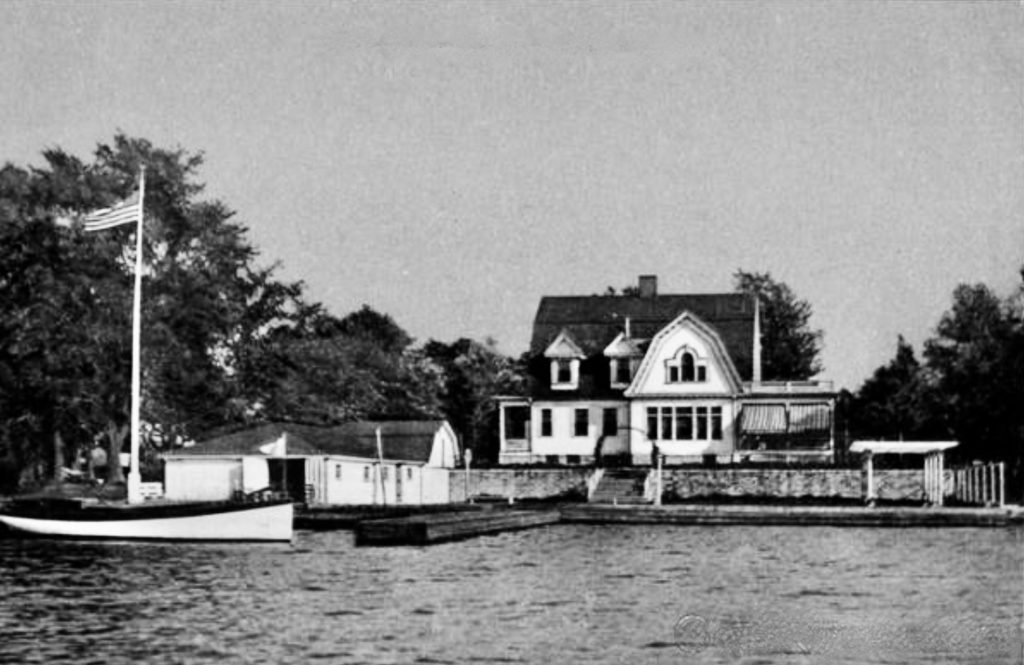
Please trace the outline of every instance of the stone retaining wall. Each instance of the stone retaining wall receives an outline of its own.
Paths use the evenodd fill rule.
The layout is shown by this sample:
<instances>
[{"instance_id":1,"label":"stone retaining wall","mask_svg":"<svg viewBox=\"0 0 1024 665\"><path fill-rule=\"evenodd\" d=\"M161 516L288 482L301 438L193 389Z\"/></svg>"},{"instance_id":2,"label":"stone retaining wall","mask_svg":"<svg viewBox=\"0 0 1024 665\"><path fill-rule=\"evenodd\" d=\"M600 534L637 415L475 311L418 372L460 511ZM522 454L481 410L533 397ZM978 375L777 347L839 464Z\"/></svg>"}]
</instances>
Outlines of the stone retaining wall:
<instances>
[{"instance_id":1,"label":"stone retaining wall","mask_svg":"<svg viewBox=\"0 0 1024 665\"><path fill-rule=\"evenodd\" d=\"M862 470L833 468L813 469L766 468L762 469L719 468L668 468L664 470L663 487L665 499L669 501L707 497L794 498L810 498L862 500ZM474 469L470 472L469 495L524 499L541 499L559 497L582 498L586 496L587 481L594 470L590 468L518 469ZM882 501L924 501L923 469L874 469L876 496ZM449 477L449 494L451 503L466 502L466 471L452 470ZM947 496L953 494L954 484L952 472L947 469L944 476Z\"/></svg>"},{"instance_id":2,"label":"stone retaining wall","mask_svg":"<svg viewBox=\"0 0 1024 665\"><path fill-rule=\"evenodd\" d=\"M563 469L474 469L470 471L469 492L470 497L484 495L520 499L539 499L556 497L571 494L585 498L588 479L593 470L588 468L567 468ZM451 502L457 503L466 501L466 470L451 470L449 478L449 493Z\"/></svg>"},{"instance_id":3,"label":"stone retaining wall","mask_svg":"<svg viewBox=\"0 0 1024 665\"><path fill-rule=\"evenodd\" d=\"M863 499L862 471L857 469L740 469L717 468L713 469L666 469L663 481L664 496L669 499L684 499L719 496L763 498L795 498L799 497ZM910 501L925 501L923 469L875 469L874 474L876 493L879 500ZM953 479L950 471L946 470L944 476L946 494L952 494Z\"/></svg>"}]
</instances>

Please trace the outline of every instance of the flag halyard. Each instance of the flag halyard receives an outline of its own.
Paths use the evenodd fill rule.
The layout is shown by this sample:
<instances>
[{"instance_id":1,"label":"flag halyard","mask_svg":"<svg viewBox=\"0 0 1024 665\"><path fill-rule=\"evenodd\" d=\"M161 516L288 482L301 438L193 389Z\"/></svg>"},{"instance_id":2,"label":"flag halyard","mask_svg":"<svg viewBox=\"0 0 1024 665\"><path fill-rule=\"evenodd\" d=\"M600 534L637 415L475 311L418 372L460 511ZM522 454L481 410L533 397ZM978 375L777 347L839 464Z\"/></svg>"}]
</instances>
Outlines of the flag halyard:
<instances>
[{"instance_id":1,"label":"flag halyard","mask_svg":"<svg viewBox=\"0 0 1024 665\"><path fill-rule=\"evenodd\" d=\"M97 210L87 215L83 220L85 231L99 231L125 224L137 222L141 214L139 193L137 191L126 199L110 207Z\"/></svg>"}]
</instances>

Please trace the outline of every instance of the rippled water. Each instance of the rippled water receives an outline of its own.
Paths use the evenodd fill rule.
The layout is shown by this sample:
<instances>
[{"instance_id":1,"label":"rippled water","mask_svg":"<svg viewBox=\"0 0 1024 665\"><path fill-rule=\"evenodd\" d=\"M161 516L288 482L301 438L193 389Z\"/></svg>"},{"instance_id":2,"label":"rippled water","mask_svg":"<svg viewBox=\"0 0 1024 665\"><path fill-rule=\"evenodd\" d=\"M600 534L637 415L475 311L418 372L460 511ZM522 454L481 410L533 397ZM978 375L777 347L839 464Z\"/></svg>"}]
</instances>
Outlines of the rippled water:
<instances>
[{"instance_id":1,"label":"rippled water","mask_svg":"<svg viewBox=\"0 0 1024 665\"><path fill-rule=\"evenodd\" d=\"M107 544L0 539L0 662L11 663L337 663L904 663L1018 663L1021 656L1022 563L1020 530L984 529L935 530L561 525L425 548L355 549L350 532L298 532L294 546Z\"/></svg>"}]
</instances>

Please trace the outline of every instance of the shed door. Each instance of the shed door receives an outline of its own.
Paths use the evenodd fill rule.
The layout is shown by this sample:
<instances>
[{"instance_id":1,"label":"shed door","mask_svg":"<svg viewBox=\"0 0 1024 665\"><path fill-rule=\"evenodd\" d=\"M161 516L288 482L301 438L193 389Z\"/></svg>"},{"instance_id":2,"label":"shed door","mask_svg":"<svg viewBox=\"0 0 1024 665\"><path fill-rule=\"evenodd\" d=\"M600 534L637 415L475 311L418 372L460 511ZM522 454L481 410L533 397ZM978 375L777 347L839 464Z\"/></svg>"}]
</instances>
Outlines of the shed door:
<instances>
[{"instance_id":1,"label":"shed door","mask_svg":"<svg viewBox=\"0 0 1024 665\"><path fill-rule=\"evenodd\" d=\"M296 459L290 458L272 458L267 460L269 469L270 485L274 491L286 493L294 502L306 502L306 489L305 458Z\"/></svg>"}]
</instances>

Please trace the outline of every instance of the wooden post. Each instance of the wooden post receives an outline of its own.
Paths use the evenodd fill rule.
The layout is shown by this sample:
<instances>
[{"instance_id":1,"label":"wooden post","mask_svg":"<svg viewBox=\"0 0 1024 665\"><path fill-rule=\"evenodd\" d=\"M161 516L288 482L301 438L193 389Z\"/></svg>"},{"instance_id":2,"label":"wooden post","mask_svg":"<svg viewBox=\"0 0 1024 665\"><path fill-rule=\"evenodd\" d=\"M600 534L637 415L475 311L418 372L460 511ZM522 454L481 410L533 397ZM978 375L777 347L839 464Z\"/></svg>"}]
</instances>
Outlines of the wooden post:
<instances>
[{"instance_id":1,"label":"wooden post","mask_svg":"<svg viewBox=\"0 0 1024 665\"><path fill-rule=\"evenodd\" d=\"M470 493L470 469L472 456L472 452L470 449L466 449L464 453L464 462L465 468L464 487L465 501L469 503L471 498Z\"/></svg>"},{"instance_id":2,"label":"wooden post","mask_svg":"<svg viewBox=\"0 0 1024 665\"><path fill-rule=\"evenodd\" d=\"M935 502L934 479L934 454L929 454L925 456L924 465L924 477L926 500L929 506L934 506Z\"/></svg>"},{"instance_id":3,"label":"wooden post","mask_svg":"<svg viewBox=\"0 0 1024 665\"><path fill-rule=\"evenodd\" d=\"M663 476L663 464L664 456L660 452L657 456L657 478L654 501L654 505L658 506L662 506Z\"/></svg>"},{"instance_id":4,"label":"wooden post","mask_svg":"<svg viewBox=\"0 0 1024 665\"><path fill-rule=\"evenodd\" d=\"M872 452L868 451L864 455L862 470L863 486L864 498L866 505L871 506L875 505Z\"/></svg>"},{"instance_id":5,"label":"wooden post","mask_svg":"<svg viewBox=\"0 0 1024 665\"><path fill-rule=\"evenodd\" d=\"M1003 507L1005 504L1005 463L1001 462L998 464L999 482L999 507Z\"/></svg>"},{"instance_id":6,"label":"wooden post","mask_svg":"<svg viewBox=\"0 0 1024 665\"><path fill-rule=\"evenodd\" d=\"M987 466L988 474L990 478L989 487L989 500L986 505L996 505L996 490L997 472L996 465L990 462Z\"/></svg>"}]
</instances>

